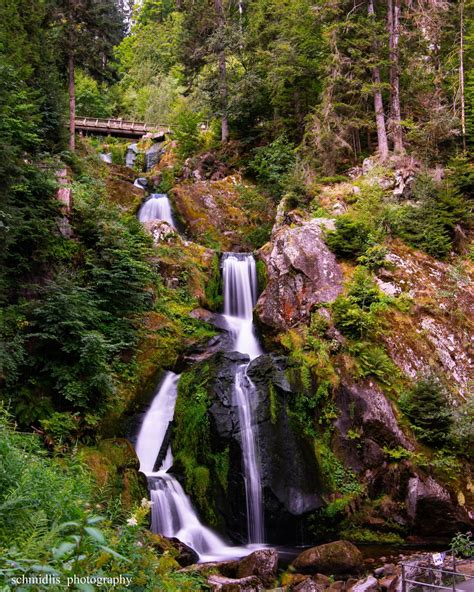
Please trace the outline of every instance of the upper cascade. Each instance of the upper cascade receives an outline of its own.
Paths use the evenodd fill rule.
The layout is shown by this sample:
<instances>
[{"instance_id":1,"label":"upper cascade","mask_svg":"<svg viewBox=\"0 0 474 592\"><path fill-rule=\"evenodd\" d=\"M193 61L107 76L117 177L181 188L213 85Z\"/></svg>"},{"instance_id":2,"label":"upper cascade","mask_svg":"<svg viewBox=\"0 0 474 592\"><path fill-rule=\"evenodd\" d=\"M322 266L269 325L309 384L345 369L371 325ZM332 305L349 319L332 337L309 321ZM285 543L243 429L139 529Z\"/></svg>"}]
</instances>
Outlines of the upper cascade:
<instances>
[{"instance_id":1,"label":"upper cascade","mask_svg":"<svg viewBox=\"0 0 474 592\"><path fill-rule=\"evenodd\" d=\"M234 350L249 355L252 360L263 353L254 331L253 320L253 310L257 300L257 277L255 259L251 254L226 252L222 257L222 269L224 289L224 314L230 330L234 338Z\"/></svg>"},{"instance_id":2,"label":"upper cascade","mask_svg":"<svg viewBox=\"0 0 474 592\"><path fill-rule=\"evenodd\" d=\"M166 194L151 194L149 198L144 202L139 211L138 216L141 223L150 222L156 220L161 220L165 221L175 229L176 225L173 216L169 199Z\"/></svg>"}]
</instances>

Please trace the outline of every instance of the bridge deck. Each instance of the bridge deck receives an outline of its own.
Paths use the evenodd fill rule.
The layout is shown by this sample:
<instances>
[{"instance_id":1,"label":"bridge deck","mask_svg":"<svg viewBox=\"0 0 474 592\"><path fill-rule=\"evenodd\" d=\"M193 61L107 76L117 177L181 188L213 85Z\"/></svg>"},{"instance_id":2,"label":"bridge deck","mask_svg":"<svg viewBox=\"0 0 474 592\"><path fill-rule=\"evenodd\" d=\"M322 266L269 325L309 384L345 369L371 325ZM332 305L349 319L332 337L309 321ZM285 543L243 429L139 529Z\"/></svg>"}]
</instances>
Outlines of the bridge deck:
<instances>
[{"instance_id":1,"label":"bridge deck","mask_svg":"<svg viewBox=\"0 0 474 592\"><path fill-rule=\"evenodd\" d=\"M76 131L101 135L107 135L130 138L139 138L148 133L155 134L164 137L170 131L168 126L162 125L154 126L148 125L142 122L130 121L119 119L106 119L78 117L75 120Z\"/></svg>"}]
</instances>

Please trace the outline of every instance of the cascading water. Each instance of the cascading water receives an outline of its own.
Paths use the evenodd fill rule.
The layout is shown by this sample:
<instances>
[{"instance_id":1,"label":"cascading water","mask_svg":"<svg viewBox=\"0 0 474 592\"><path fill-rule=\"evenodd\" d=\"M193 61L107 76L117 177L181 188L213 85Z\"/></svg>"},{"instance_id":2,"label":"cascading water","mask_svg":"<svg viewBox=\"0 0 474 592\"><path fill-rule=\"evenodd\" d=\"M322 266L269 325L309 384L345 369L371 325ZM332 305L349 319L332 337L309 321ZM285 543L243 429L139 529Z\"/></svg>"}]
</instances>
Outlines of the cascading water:
<instances>
[{"instance_id":1,"label":"cascading water","mask_svg":"<svg viewBox=\"0 0 474 592\"><path fill-rule=\"evenodd\" d=\"M163 446L170 423L173 419L179 376L171 372L167 372L159 387L150 407L145 416L138 435L135 448L140 462L140 470L148 477L152 506L152 531L168 537L175 537L188 545L198 553L200 561L209 561L242 556L247 552L244 548L227 546L215 533L201 523L189 499L178 481L168 472L173 463L172 446L167 447L166 455L157 471L155 465Z\"/></svg>"},{"instance_id":2,"label":"cascading water","mask_svg":"<svg viewBox=\"0 0 474 592\"><path fill-rule=\"evenodd\" d=\"M157 220L164 220L174 228L176 227L173 217L170 202L166 194L151 194L149 198L144 202L140 209L138 216L141 223Z\"/></svg>"},{"instance_id":3,"label":"cascading water","mask_svg":"<svg viewBox=\"0 0 474 592\"><path fill-rule=\"evenodd\" d=\"M253 321L253 310L257 297L257 280L255 260L252 255L236 253L224 253L222 262L224 289L224 314L234 340L233 350L249 355L251 360L260 355L262 351L254 330ZM234 396L239 415L246 494L248 539L251 544L264 543L264 528L262 490L257 447L255 414L256 390L247 373L248 364L242 364L237 371L234 384Z\"/></svg>"}]
</instances>

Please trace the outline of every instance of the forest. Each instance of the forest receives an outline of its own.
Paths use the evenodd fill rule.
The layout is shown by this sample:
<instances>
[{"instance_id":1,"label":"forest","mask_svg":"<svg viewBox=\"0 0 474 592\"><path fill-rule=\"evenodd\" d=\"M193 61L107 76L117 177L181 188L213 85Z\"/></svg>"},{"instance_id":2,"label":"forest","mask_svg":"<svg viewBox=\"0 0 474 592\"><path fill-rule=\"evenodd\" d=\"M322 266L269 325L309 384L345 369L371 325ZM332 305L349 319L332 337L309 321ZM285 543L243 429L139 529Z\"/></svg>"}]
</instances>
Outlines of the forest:
<instances>
[{"instance_id":1,"label":"forest","mask_svg":"<svg viewBox=\"0 0 474 592\"><path fill-rule=\"evenodd\" d=\"M448 551L461 562L474 554L474 0L0 0L0 591L190 591L401 592L401 554ZM100 135L82 130L81 119L144 123L150 131L140 136Z\"/></svg>"}]
</instances>

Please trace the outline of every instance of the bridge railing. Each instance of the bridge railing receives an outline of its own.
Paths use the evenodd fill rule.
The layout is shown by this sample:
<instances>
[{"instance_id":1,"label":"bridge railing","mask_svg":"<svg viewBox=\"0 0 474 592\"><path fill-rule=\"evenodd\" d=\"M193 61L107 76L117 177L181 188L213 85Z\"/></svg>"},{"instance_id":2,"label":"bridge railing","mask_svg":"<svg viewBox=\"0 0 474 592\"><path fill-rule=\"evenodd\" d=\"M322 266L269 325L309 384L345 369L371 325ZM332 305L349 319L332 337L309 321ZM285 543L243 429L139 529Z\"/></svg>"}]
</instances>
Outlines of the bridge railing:
<instances>
[{"instance_id":1,"label":"bridge railing","mask_svg":"<svg viewBox=\"0 0 474 592\"><path fill-rule=\"evenodd\" d=\"M131 121L133 120L95 118L83 117L75 117L75 124L77 128L87 128L109 130L107 129L135 132L141 132L145 133L150 132L161 132L169 130L169 126L165 124L153 125L149 125L142 122Z\"/></svg>"}]
</instances>

